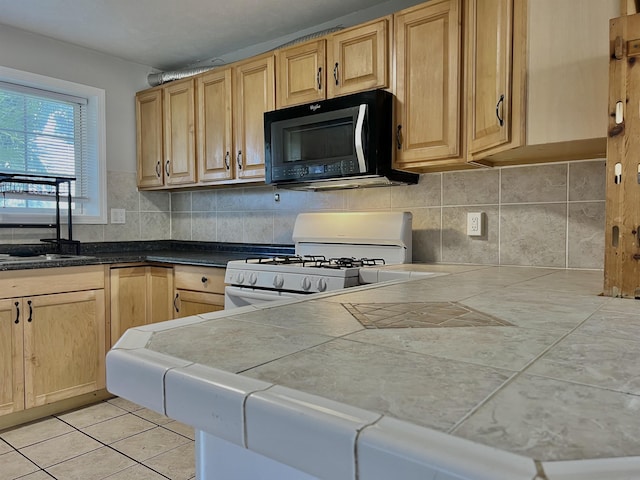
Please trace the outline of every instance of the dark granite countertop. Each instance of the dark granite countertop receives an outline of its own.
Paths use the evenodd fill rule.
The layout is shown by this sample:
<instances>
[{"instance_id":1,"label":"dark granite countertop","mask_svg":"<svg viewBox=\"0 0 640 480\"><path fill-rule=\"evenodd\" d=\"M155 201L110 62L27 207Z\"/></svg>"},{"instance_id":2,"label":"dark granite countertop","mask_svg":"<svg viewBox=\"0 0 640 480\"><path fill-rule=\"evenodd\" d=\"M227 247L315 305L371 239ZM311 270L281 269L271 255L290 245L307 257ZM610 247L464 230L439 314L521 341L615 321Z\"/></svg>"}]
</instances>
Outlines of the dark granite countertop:
<instances>
[{"instance_id":1,"label":"dark granite countertop","mask_svg":"<svg viewBox=\"0 0 640 480\"><path fill-rule=\"evenodd\" d=\"M225 267L228 261L244 259L253 256L271 256L277 254L293 254L294 246L255 244L160 240L156 241L110 242L82 243L77 251L65 251L61 253L72 253L70 257L50 260L37 256L56 251L49 245L0 245L0 254L18 255L21 261L4 260L0 257L0 271L87 265L125 263L148 262Z\"/></svg>"}]
</instances>

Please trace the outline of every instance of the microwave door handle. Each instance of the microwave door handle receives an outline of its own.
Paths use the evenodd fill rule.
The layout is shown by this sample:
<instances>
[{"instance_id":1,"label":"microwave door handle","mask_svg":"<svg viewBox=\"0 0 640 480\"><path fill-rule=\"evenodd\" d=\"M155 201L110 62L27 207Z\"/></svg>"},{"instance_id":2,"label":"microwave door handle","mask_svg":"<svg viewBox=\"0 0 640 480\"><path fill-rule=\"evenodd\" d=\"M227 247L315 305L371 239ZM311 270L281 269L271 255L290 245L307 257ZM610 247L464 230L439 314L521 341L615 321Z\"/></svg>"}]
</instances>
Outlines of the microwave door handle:
<instances>
[{"instance_id":1,"label":"microwave door handle","mask_svg":"<svg viewBox=\"0 0 640 480\"><path fill-rule=\"evenodd\" d=\"M355 128L355 147L356 155L358 160L359 168L360 173L365 173L367 170L364 156L363 143L363 126L367 108L367 104L360 104L359 110Z\"/></svg>"}]
</instances>

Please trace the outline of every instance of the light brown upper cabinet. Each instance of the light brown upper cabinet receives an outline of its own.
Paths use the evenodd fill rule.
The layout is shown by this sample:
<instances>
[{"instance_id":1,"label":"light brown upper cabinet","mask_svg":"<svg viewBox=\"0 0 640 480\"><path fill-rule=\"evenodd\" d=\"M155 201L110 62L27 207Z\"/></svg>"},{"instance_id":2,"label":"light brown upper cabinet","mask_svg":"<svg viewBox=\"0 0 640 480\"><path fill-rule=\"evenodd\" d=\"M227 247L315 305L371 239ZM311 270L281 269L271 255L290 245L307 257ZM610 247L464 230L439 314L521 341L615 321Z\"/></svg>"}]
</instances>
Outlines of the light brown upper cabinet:
<instances>
[{"instance_id":1,"label":"light brown upper cabinet","mask_svg":"<svg viewBox=\"0 0 640 480\"><path fill-rule=\"evenodd\" d=\"M468 0L467 28L469 56L470 61L468 66L469 78L468 92L469 106L469 150L472 154L505 144L510 140L512 95L511 75L513 10L514 0Z\"/></svg>"},{"instance_id":2,"label":"light brown upper cabinet","mask_svg":"<svg viewBox=\"0 0 640 480\"><path fill-rule=\"evenodd\" d=\"M280 108L322 100L326 98L326 76L325 59L326 41L322 39L280 50L276 53L277 69L277 107Z\"/></svg>"},{"instance_id":3,"label":"light brown upper cabinet","mask_svg":"<svg viewBox=\"0 0 640 480\"><path fill-rule=\"evenodd\" d=\"M461 154L462 143L461 128L461 68L462 64L461 41L461 17L460 0L433 0L425 4L404 10L395 15L395 49L396 139L396 168L420 171L454 165L467 166Z\"/></svg>"},{"instance_id":4,"label":"light brown upper cabinet","mask_svg":"<svg viewBox=\"0 0 640 480\"><path fill-rule=\"evenodd\" d=\"M140 188L162 187L164 183L163 142L162 88L157 88L136 93L136 110L137 170L137 183Z\"/></svg>"},{"instance_id":5,"label":"light brown upper cabinet","mask_svg":"<svg viewBox=\"0 0 640 480\"><path fill-rule=\"evenodd\" d=\"M469 0L467 12L468 77L469 119L469 160L489 165L513 164L596 158L603 158L606 154L609 42L609 19L619 16L620 4L618 0L487 0Z\"/></svg>"},{"instance_id":6,"label":"light brown upper cabinet","mask_svg":"<svg viewBox=\"0 0 640 480\"><path fill-rule=\"evenodd\" d=\"M234 80L233 109L234 141L235 149L233 161L235 162L235 179L254 181L265 177L264 153L264 112L275 109L275 62L273 54L267 54L236 65L233 69Z\"/></svg>"},{"instance_id":7,"label":"light brown upper cabinet","mask_svg":"<svg viewBox=\"0 0 640 480\"><path fill-rule=\"evenodd\" d=\"M307 103L365 90L388 87L389 42L388 37L390 16L332 34L324 38L281 49L276 52L277 63L276 82L278 91L277 102L278 108Z\"/></svg>"},{"instance_id":8,"label":"light brown upper cabinet","mask_svg":"<svg viewBox=\"0 0 640 480\"><path fill-rule=\"evenodd\" d=\"M137 133L137 186L142 189L161 188L167 186L182 186L194 184L196 180L195 119L195 84L193 78L170 83L166 86L156 88L141 92L136 95Z\"/></svg>"},{"instance_id":9,"label":"light brown upper cabinet","mask_svg":"<svg viewBox=\"0 0 640 480\"><path fill-rule=\"evenodd\" d=\"M327 58L327 98L378 88L385 88L389 86L388 78L389 52L389 29L390 17L372 22L332 34L328 39Z\"/></svg>"},{"instance_id":10,"label":"light brown upper cabinet","mask_svg":"<svg viewBox=\"0 0 640 480\"><path fill-rule=\"evenodd\" d=\"M197 89L198 133L197 137L198 155L198 183L207 183L233 179L234 174L232 124L232 68L224 68L214 70L198 77L197 82Z\"/></svg>"},{"instance_id":11,"label":"light brown upper cabinet","mask_svg":"<svg viewBox=\"0 0 640 480\"><path fill-rule=\"evenodd\" d=\"M195 116L195 87L194 78L184 80L172 82L163 88L164 130L164 150L165 184L171 186L195 184L196 178Z\"/></svg>"},{"instance_id":12,"label":"light brown upper cabinet","mask_svg":"<svg viewBox=\"0 0 640 480\"><path fill-rule=\"evenodd\" d=\"M274 54L270 53L196 76L140 92L136 96L137 126L138 185L139 189L156 189L204 185L256 182L264 179L264 137L263 112L275 109L275 75Z\"/></svg>"}]
</instances>

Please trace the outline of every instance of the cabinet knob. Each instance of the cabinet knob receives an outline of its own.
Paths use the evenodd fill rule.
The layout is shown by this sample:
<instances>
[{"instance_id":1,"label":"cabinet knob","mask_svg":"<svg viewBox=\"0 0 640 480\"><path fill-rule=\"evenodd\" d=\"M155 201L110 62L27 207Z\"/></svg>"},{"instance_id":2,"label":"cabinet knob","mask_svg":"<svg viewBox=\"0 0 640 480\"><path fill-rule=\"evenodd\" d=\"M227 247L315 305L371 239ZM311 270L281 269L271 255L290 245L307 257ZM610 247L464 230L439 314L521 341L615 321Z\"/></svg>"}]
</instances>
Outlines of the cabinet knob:
<instances>
[{"instance_id":1,"label":"cabinet knob","mask_svg":"<svg viewBox=\"0 0 640 480\"><path fill-rule=\"evenodd\" d=\"M204 276L201 278L201 282L204 284L207 283L208 279L206 276Z\"/></svg>"}]
</instances>

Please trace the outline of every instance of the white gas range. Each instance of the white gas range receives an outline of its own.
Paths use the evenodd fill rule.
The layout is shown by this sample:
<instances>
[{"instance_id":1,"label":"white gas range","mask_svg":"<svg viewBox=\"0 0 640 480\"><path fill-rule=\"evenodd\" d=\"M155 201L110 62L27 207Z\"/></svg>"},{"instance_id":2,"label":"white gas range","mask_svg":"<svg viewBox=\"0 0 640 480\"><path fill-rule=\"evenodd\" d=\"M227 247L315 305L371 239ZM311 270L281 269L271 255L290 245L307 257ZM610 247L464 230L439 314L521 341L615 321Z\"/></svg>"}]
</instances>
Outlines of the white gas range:
<instances>
[{"instance_id":1,"label":"white gas range","mask_svg":"<svg viewBox=\"0 0 640 480\"><path fill-rule=\"evenodd\" d=\"M412 262L412 214L407 212L353 212L343 213L332 212L328 213L304 213L297 216L294 228L295 255L266 258L252 258L228 262L225 278L225 310L268 301L290 298L297 298L313 293L332 291L355 286L362 284L360 269L371 267Z\"/></svg>"}]
</instances>

